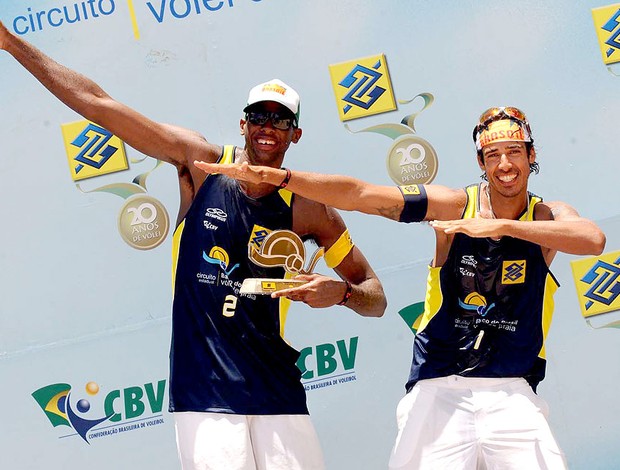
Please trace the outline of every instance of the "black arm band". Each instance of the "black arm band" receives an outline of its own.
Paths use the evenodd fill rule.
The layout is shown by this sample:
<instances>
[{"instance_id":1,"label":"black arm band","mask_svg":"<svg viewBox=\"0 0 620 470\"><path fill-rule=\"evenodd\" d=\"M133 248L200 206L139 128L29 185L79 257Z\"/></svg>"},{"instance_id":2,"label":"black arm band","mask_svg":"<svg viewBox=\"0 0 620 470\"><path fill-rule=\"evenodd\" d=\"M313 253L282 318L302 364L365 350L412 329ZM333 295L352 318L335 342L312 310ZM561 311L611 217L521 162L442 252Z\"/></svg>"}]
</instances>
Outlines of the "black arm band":
<instances>
[{"instance_id":1,"label":"black arm band","mask_svg":"<svg viewBox=\"0 0 620 470\"><path fill-rule=\"evenodd\" d=\"M414 185L400 186L398 187L403 195L404 201L404 206L399 219L399 222L409 223L414 222L420 222L424 220L426 216L428 207L428 201L426 191L423 185L412 184Z\"/></svg>"}]
</instances>

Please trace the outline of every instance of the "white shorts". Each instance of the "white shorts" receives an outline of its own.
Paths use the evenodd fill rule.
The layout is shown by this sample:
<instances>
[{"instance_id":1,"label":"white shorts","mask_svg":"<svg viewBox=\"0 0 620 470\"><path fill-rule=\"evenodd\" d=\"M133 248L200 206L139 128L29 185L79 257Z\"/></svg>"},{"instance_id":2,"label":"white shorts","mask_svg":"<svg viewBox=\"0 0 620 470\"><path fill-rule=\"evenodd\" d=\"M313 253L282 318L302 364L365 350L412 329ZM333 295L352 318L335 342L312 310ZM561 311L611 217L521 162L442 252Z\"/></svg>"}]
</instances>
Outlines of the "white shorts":
<instances>
[{"instance_id":1,"label":"white shorts","mask_svg":"<svg viewBox=\"0 0 620 470\"><path fill-rule=\"evenodd\" d=\"M194 412L174 412L174 416L178 451L182 470L323 470L324 466L321 448L313 425L308 415L241 415L218 413Z\"/></svg>"},{"instance_id":2,"label":"white shorts","mask_svg":"<svg viewBox=\"0 0 620 470\"><path fill-rule=\"evenodd\" d=\"M393 470L418 469L499 469L503 470L542 469L566 469L566 463L547 422L547 406L544 400L534 393L528 383L523 378L477 378L451 376L436 379L420 380L400 402L397 409L398 436L390 457L389 468Z\"/></svg>"}]
</instances>

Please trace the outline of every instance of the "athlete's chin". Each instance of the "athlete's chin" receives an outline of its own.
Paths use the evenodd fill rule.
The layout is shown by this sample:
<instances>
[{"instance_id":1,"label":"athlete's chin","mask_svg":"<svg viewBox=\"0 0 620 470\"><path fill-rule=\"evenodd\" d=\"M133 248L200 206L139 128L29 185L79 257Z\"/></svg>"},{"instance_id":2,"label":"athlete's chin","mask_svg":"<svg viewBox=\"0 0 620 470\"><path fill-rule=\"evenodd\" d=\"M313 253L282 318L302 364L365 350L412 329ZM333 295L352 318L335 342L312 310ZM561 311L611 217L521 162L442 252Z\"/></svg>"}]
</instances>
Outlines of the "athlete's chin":
<instances>
[{"instance_id":1,"label":"athlete's chin","mask_svg":"<svg viewBox=\"0 0 620 470\"><path fill-rule=\"evenodd\" d=\"M280 160L284 152L280 152L278 148L274 147L262 148L266 146L261 146L261 148L254 147L252 154L252 164L259 165L271 166L272 163L275 164Z\"/></svg>"}]
</instances>

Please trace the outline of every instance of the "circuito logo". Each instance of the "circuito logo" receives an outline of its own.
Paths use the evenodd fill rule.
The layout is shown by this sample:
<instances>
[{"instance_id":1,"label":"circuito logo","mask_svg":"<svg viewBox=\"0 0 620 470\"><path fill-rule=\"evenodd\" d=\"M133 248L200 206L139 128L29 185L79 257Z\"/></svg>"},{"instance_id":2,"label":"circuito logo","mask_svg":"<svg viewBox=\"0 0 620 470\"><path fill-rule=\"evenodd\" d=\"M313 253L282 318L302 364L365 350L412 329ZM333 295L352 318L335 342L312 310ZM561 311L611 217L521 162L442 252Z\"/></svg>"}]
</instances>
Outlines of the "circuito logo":
<instances>
[{"instance_id":1,"label":"circuito logo","mask_svg":"<svg viewBox=\"0 0 620 470\"><path fill-rule=\"evenodd\" d=\"M476 292L471 292L473 293L468 294L462 302L459 298L459 306L469 312L480 315L481 317L485 317L495 306L495 304L487 305L487 301L484 296Z\"/></svg>"},{"instance_id":2,"label":"circuito logo","mask_svg":"<svg viewBox=\"0 0 620 470\"><path fill-rule=\"evenodd\" d=\"M166 379L155 383L147 383L142 386L134 386L111 391L101 400L100 387L96 382L91 381L86 384L83 392L73 391L73 387L65 382L47 385L33 392L32 396L43 411L53 427L64 426L71 428L76 434L59 436L62 438L77 434L88 444L92 439L114 435L129 431L158 425L164 422L162 411L166 386ZM145 409L148 404L150 413Z\"/></svg>"},{"instance_id":3,"label":"circuito logo","mask_svg":"<svg viewBox=\"0 0 620 470\"><path fill-rule=\"evenodd\" d=\"M103 16L111 15L117 11L118 0L82 0L69 4L48 5L52 8L43 9L23 6L24 10L12 19L12 25L16 34L23 35L42 31L50 28L67 27L87 21L95 21ZM175 21L207 15L221 10L234 8L237 3L232 0L150 0L142 3L148 8L137 9L146 14L146 18L141 18L141 22L154 21L160 24L170 21ZM136 41L140 39L138 16L134 7L134 0L127 0L125 8L118 8L119 13L128 13ZM253 4L261 2L261 0L252 0ZM11 21L7 18L6 24Z\"/></svg>"},{"instance_id":4,"label":"circuito logo","mask_svg":"<svg viewBox=\"0 0 620 470\"><path fill-rule=\"evenodd\" d=\"M239 263L235 263L232 267L229 267L230 263L230 259L228 254L226 250L218 246L213 246L210 250L208 254L203 251L203 259L209 263L212 264L218 265L228 277L235 269L239 267Z\"/></svg>"}]
</instances>

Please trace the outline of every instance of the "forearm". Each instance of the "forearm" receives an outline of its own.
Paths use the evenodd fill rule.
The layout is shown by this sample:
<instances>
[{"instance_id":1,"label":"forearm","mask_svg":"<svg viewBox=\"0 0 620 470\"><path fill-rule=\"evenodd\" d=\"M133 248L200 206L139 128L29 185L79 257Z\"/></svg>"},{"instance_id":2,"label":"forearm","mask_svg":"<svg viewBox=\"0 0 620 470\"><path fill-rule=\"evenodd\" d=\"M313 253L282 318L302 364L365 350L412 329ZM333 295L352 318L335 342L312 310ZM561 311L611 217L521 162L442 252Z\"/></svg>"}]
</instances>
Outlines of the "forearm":
<instances>
[{"instance_id":1,"label":"forearm","mask_svg":"<svg viewBox=\"0 0 620 470\"><path fill-rule=\"evenodd\" d=\"M369 317L382 317L387 306L387 301L380 282L377 278L370 278L358 284L351 284L352 290L351 295L344 305L362 316Z\"/></svg>"},{"instance_id":2,"label":"forearm","mask_svg":"<svg viewBox=\"0 0 620 470\"><path fill-rule=\"evenodd\" d=\"M598 255L603 252L605 245L605 236L596 224L586 219L580 218L575 220L523 221L505 220L501 235L505 235L535 243L552 250L578 255Z\"/></svg>"},{"instance_id":3,"label":"forearm","mask_svg":"<svg viewBox=\"0 0 620 470\"><path fill-rule=\"evenodd\" d=\"M91 79L60 64L24 40L8 32L0 22L0 46L9 53L59 100L85 118L102 126L142 153L181 166L186 166L192 149L205 149L206 140L195 132L152 121L131 108L113 99L98 85ZM208 156L201 154L201 159L208 160Z\"/></svg>"},{"instance_id":4,"label":"forearm","mask_svg":"<svg viewBox=\"0 0 620 470\"><path fill-rule=\"evenodd\" d=\"M95 100L107 97L106 93L93 81L78 73L58 63L46 55L34 46L12 34L5 32L3 46L6 51L10 54L45 87L68 107L87 118L97 122L97 117L93 112L97 109L91 105Z\"/></svg>"},{"instance_id":5,"label":"forearm","mask_svg":"<svg viewBox=\"0 0 620 470\"><path fill-rule=\"evenodd\" d=\"M309 199L343 210L355 210L357 209L351 200L360 194L360 185L358 181L351 177L336 175L327 175L298 171L293 171L286 187L293 192ZM282 169L266 167L256 167L262 182L278 186L283 182L286 176L286 171Z\"/></svg>"},{"instance_id":6,"label":"forearm","mask_svg":"<svg viewBox=\"0 0 620 470\"><path fill-rule=\"evenodd\" d=\"M403 207L403 200L402 196L396 187L390 187L373 185L352 177L341 175L332 175L298 171L293 171L286 187L291 191L304 197L338 209L350 211L357 211L373 215L378 215L398 220ZM286 176L286 171L282 169L263 167L256 167L261 181L267 183L278 186L283 182Z\"/></svg>"}]
</instances>

